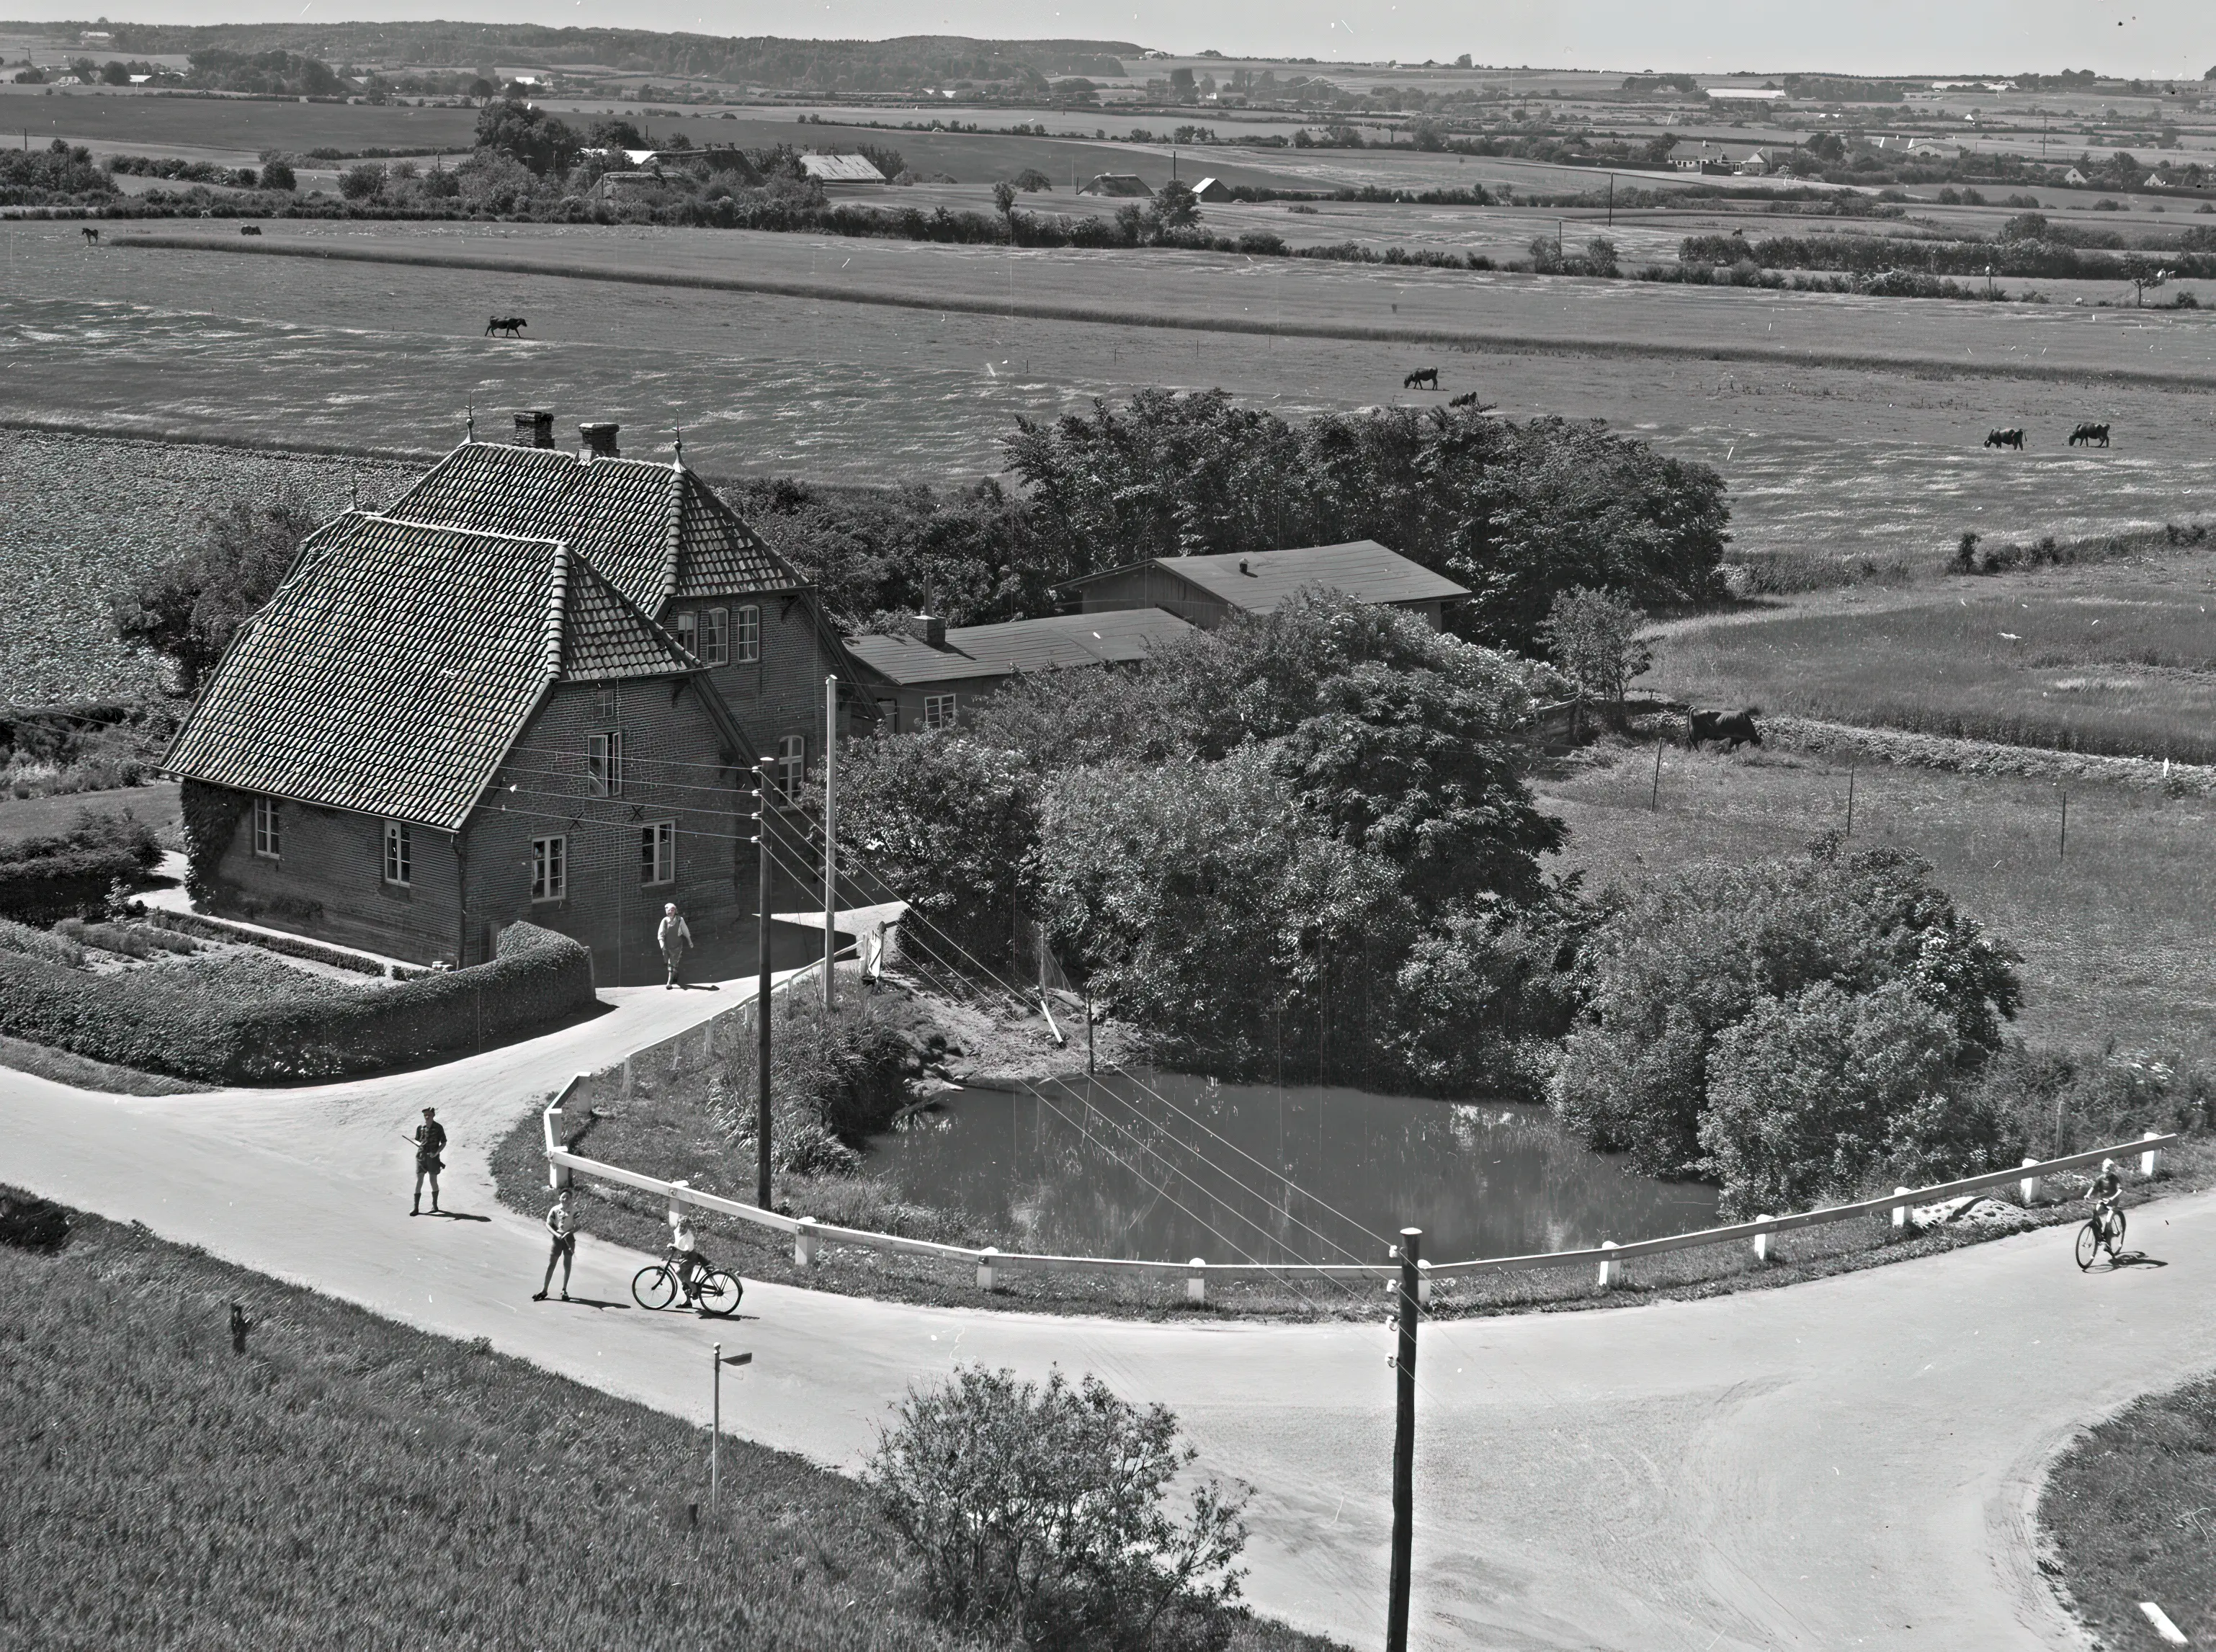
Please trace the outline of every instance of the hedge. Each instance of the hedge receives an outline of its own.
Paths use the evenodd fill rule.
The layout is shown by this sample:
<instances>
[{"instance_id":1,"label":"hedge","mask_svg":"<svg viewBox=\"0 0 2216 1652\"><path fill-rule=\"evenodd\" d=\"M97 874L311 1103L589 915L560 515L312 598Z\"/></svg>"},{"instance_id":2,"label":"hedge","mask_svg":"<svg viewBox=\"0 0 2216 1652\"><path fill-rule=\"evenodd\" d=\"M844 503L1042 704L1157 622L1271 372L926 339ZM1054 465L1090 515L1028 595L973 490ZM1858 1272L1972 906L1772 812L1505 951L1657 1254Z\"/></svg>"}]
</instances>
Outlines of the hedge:
<instances>
[{"instance_id":1,"label":"hedge","mask_svg":"<svg viewBox=\"0 0 2216 1652\"><path fill-rule=\"evenodd\" d=\"M150 970L98 977L16 954L0 952L0 1032L119 1065L206 1082L266 1084L358 1076L417 1065L514 1041L584 1014L595 1004L590 952L568 937L520 922L502 932L493 963L421 977L385 989L274 1003L226 1003L156 979Z\"/></svg>"}]
</instances>

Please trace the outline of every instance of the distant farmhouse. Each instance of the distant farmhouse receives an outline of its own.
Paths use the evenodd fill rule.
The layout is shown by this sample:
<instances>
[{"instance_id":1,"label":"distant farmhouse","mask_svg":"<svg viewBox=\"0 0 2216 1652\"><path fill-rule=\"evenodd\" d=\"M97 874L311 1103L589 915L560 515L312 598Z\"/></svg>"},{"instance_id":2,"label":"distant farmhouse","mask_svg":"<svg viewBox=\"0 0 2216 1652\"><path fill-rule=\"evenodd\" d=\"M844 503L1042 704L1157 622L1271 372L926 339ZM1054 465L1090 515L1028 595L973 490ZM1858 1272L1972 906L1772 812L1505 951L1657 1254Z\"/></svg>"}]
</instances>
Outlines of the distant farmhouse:
<instances>
[{"instance_id":1,"label":"distant farmhouse","mask_svg":"<svg viewBox=\"0 0 2216 1652\"><path fill-rule=\"evenodd\" d=\"M882 184L887 182L881 171L865 157L858 154L809 154L799 156L799 163L806 176L824 186L868 184Z\"/></svg>"},{"instance_id":2,"label":"distant farmhouse","mask_svg":"<svg viewBox=\"0 0 2216 1652\"><path fill-rule=\"evenodd\" d=\"M1234 199L1231 188L1216 177L1210 176L1203 178L1193 187L1193 194L1196 200L1204 203L1226 202Z\"/></svg>"},{"instance_id":3,"label":"distant farmhouse","mask_svg":"<svg viewBox=\"0 0 2216 1652\"><path fill-rule=\"evenodd\" d=\"M1371 539L1249 553L1154 558L1084 576L1062 588L1079 593L1085 614L1097 616L1116 610L1158 607L1203 628L1216 628L1236 613L1267 614L1305 587L1320 586L1365 603L1400 607L1415 613L1436 630L1441 626L1443 605L1468 597L1470 591Z\"/></svg>"},{"instance_id":4,"label":"distant farmhouse","mask_svg":"<svg viewBox=\"0 0 2216 1652\"><path fill-rule=\"evenodd\" d=\"M215 910L412 961L471 965L491 958L500 929L520 919L571 935L591 948L604 983L638 973L663 903L679 902L704 945L752 921L754 857L736 852L757 758L773 760L773 804L797 804L809 756L823 738L822 678L857 673L810 589L684 465L622 459L614 424L585 424L579 453L552 450L551 414L519 414L517 446L470 441L452 452L384 512L348 512L311 534L272 601L243 626L175 740L163 766L184 783L186 812L222 844L202 893Z\"/></svg>"},{"instance_id":5,"label":"distant farmhouse","mask_svg":"<svg viewBox=\"0 0 2216 1652\"><path fill-rule=\"evenodd\" d=\"M966 710L1023 674L1132 663L1194 632L1185 620L1159 609L1145 608L1111 613L1082 613L950 629L935 616L915 616L906 634L850 638L848 650L865 669L864 684L875 698L880 727L902 731L955 726Z\"/></svg>"},{"instance_id":6,"label":"distant farmhouse","mask_svg":"<svg viewBox=\"0 0 2216 1652\"><path fill-rule=\"evenodd\" d=\"M1078 188L1075 193L1080 195L1123 198L1151 199L1154 192L1137 175L1122 175L1104 173L1097 176Z\"/></svg>"}]
</instances>

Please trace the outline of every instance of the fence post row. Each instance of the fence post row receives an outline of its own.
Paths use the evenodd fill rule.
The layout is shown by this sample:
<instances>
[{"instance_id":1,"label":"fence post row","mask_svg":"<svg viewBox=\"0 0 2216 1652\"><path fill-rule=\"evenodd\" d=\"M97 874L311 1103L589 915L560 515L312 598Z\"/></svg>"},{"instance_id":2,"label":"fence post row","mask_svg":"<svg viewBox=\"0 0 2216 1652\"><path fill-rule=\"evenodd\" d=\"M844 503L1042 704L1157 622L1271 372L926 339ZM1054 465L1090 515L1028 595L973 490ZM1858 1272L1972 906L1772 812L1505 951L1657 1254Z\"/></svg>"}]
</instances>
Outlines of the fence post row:
<instances>
[{"instance_id":1,"label":"fence post row","mask_svg":"<svg viewBox=\"0 0 2216 1652\"><path fill-rule=\"evenodd\" d=\"M794 1259L797 1265L811 1267L817 1262L819 1254L820 1236L816 1230L817 1224L813 1218L801 1217L795 1233Z\"/></svg>"},{"instance_id":2,"label":"fence post row","mask_svg":"<svg viewBox=\"0 0 2216 1652\"><path fill-rule=\"evenodd\" d=\"M1599 1264L1597 1283L1601 1290L1613 1289L1621 1283L1622 1261L1611 1257L1604 1257ZM1601 1248L1605 1251L1612 1251L1617 1248L1616 1242L1603 1240Z\"/></svg>"},{"instance_id":3,"label":"fence post row","mask_svg":"<svg viewBox=\"0 0 2216 1652\"><path fill-rule=\"evenodd\" d=\"M1196 1256L1188 1263L1189 1272L1186 1285L1186 1297L1189 1303L1199 1304L1206 1302L1206 1276L1207 1264L1204 1259Z\"/></svg>"},{"instance_id":4,"label":"fence post row","mask_svg":"<svg viewBox=\"0 0 2216 1652\"><path fill-rule=\"evenodd\" d=\"M1905 1230L1909 1209L1905 1198L1913 1191L1905 1187L1897 1186L1894 1191L1896 1197L1902 1199L1904 1202L1895 1204L1892 1208L1892 1225L1897 1230Z\"/></svg>"},{"instance_id":5,"label":"fence post row","mask_svg":"<svg viewBox=\"0 0 2216 1652\"><path fill-rule=\"evenodd\" d=\"M2028 1208L2040 1201L2042 1190L2042 1178L2036 1174L2023 1177L2018 1184L2021 1203ZM2022 1160L2022 1166L2028 1168L2034 1167L2039 1162L2036 1159L2028 1156Z\"/></svg>"},{"instance_id":6,"label":"fence post row","mask_svg":"<svg viewBox=\"0 0 2216 1652\"><path fill-rule=\"evenodd\" d=\"M2158 1174L2162 1151L2158 1148L2144 1151L2140 1156L2140 1175L2145 1179L2151 1180ZM2143 1140L2160 1140L2158 1132L2149 1131L2145 1133Z\"/></svg>"}]
</instances>

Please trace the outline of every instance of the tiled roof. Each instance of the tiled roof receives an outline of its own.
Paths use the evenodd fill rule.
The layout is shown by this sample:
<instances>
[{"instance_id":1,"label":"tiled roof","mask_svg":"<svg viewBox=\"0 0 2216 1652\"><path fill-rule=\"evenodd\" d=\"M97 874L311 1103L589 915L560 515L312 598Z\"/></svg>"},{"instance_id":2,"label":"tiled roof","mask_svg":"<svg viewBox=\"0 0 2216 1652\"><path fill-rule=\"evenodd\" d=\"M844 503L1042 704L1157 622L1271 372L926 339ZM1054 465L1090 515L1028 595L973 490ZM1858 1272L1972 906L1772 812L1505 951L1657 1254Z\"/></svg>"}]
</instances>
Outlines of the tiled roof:
<instances>
[{"instance_id":1,"label":"tiled roof","mask_svg":"<svg viewBox=\"0 0 2216 1652\"><path fill-rule=\"evenodd\" d=\"M1155 558L1150 564L1190 583L1205 593L1242 611L1270 613L1302 588L1318 584L1343 593L1358 601L1377 605L1458 599L1470 595L1468 589L1374 541L1366 539L1336 545L1291 548L1270 552ZM1080 589L1101 579L1149 565L1143 562L1084 576L1065 589Z\"/></svg>"},{"instance_id":2,"label":"tiled roof","mask_svg":"<svg viewBox=\"0 0 2216 1652\"><path fill-rule=\"evenodd\" d=\"M261 612L243 624L172 746L163 765L172 774L286 798L458 829L550 685L557 680L686 675L703 669L581 556L557 542L348 512L311 535L283 586Z\"/></svg>"},{"instance_id":3,"label":"tiled roof","mask_svg":"<svg viewBox=\"0 0 2216 1652\"><path fill-rule=\"evenodd\" d=\"M1160 609L1139 608L949 629L942 649L910 637L870 635L847 640L852 655L891 681L904 686L1136 661L1156 649L1195 633L1196 628L1180 618Z\"/></svg>"},{"instance_id":4,"label":"tiled roof","mask_svg":"<svg viewBox=\"0 0 2216 1652\"><path fill-rule=\"evenodd\" d=\"M473 441L457 447L389 509L396 516L497 533L559 539L585 556L637 606L654 615L674 596L799 589L803 583L693 473L680 465L620 459L582 459L568 452Z\"/></svg>"},{"instance_id":5,"label":"tiled roof","mask_svg":"<svg viewBox=\"0 0 2216 1652\"><path fill-rule=\"evenodd\" d=\"M804 154L799 157L801 167L808 176L821 182L883 183L886 180L883 173L865 157L858 154L851 155Z\"/></svg>"}]
</instances>

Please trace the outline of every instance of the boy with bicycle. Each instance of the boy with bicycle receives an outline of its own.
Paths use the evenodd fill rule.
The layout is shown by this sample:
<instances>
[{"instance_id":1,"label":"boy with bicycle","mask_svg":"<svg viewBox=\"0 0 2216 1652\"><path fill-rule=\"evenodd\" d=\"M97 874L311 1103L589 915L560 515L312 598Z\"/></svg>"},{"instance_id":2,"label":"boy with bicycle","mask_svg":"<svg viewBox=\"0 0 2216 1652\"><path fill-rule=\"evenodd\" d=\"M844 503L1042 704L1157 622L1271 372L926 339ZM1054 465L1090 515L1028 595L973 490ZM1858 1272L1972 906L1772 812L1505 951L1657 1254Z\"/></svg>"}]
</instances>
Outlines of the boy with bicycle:
<instances>
[{"instance_id":1,"label":"boy with bicycle","mask_svg":"<svg viewBox=\"0 0 2216 1652\"><path fill-rule=\"evenodd\" d=\"M2114 1256L2120 1203L2123 1186L2113 1158L2102 1161L2099 1173L2089 1187L2087 1198L2095 1205L2094 1213L2102 1240Z\"/></svg>"}]
</instances>

